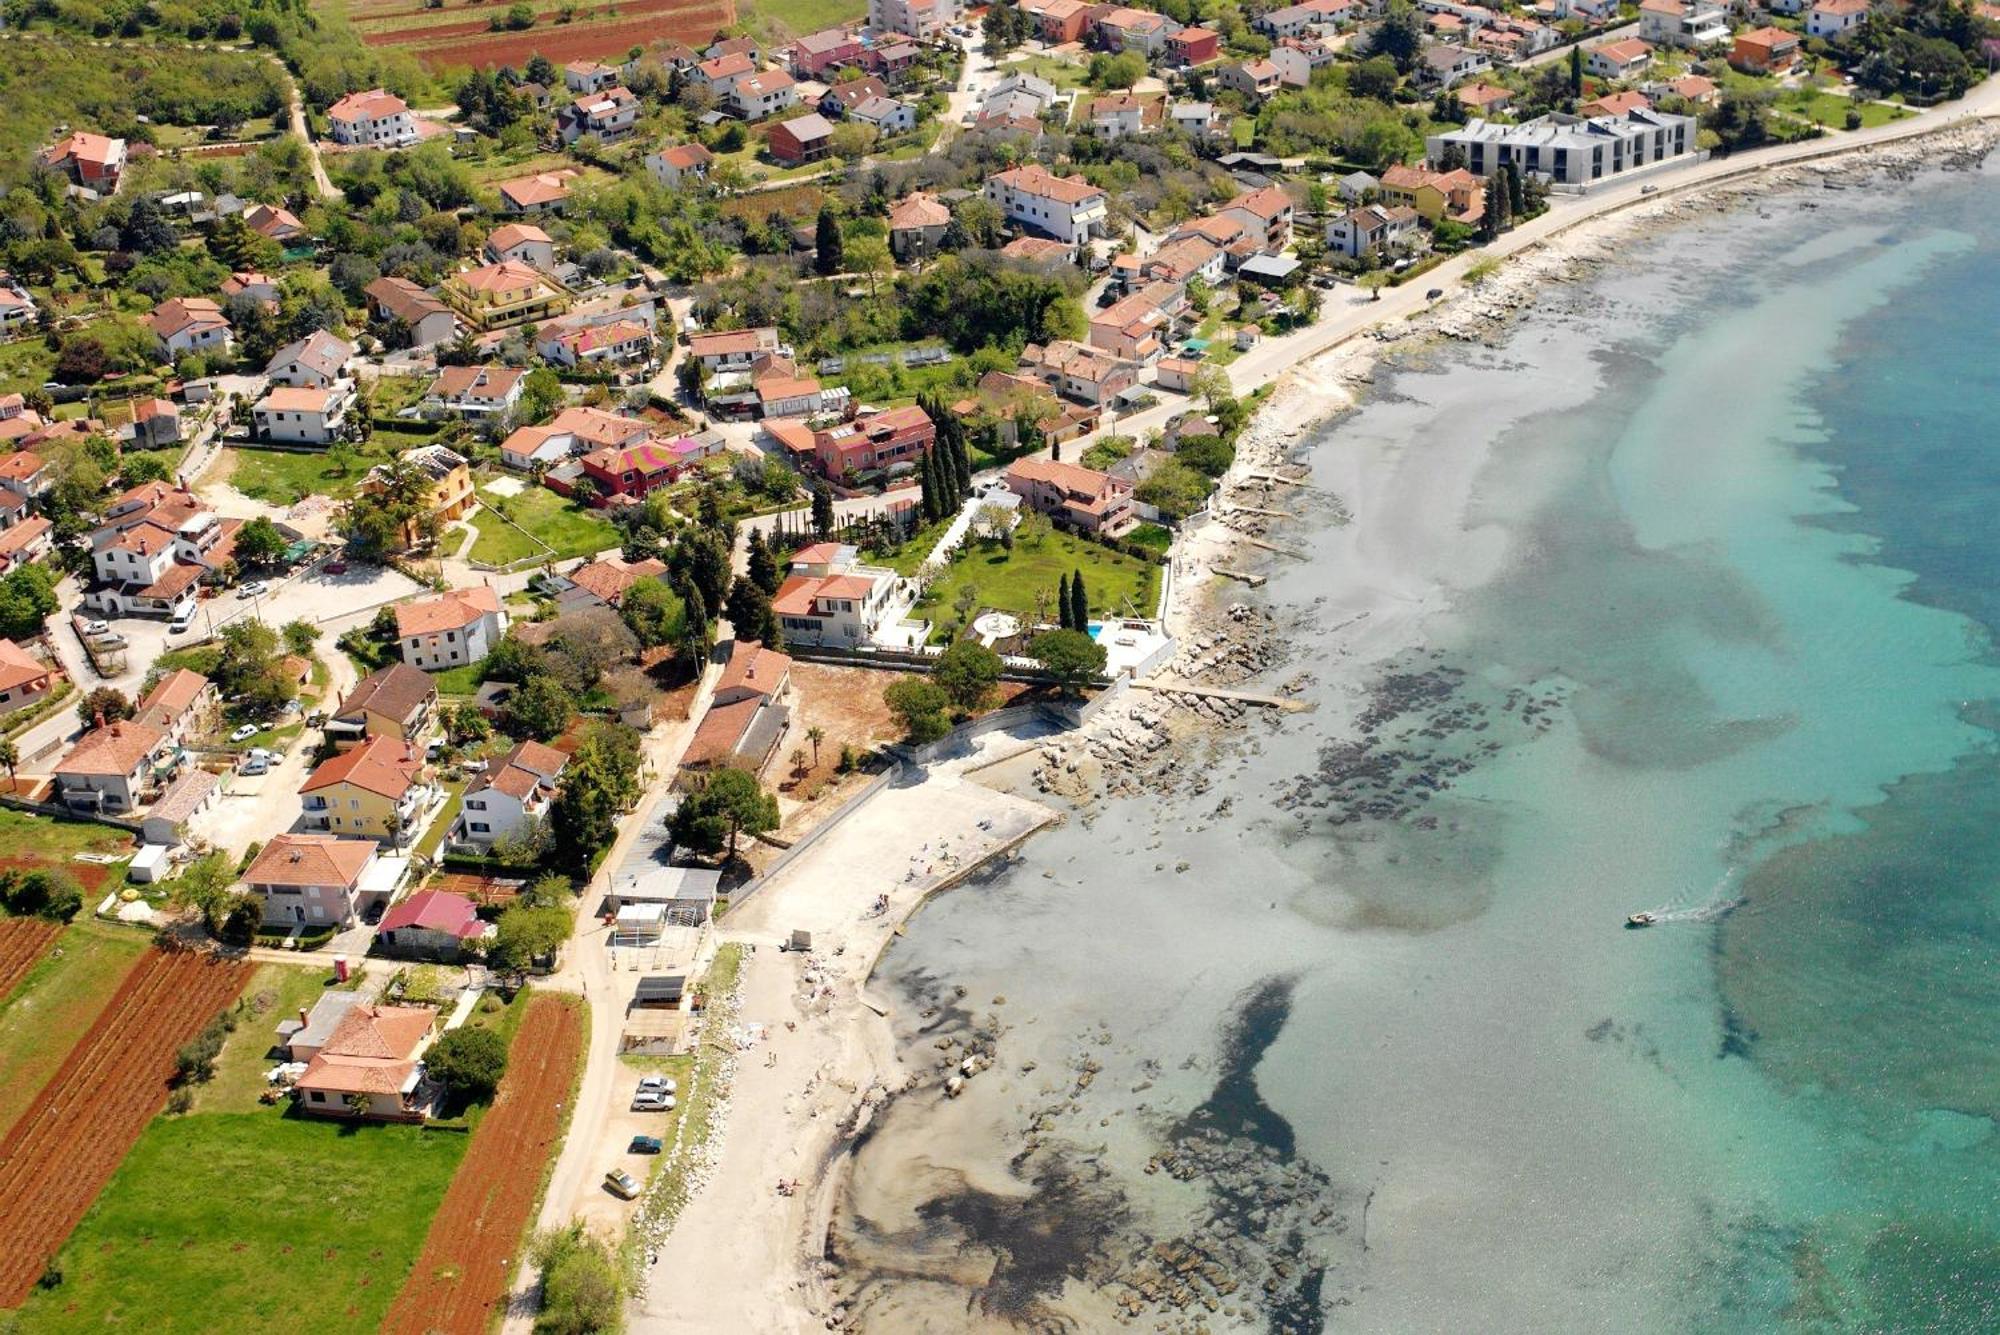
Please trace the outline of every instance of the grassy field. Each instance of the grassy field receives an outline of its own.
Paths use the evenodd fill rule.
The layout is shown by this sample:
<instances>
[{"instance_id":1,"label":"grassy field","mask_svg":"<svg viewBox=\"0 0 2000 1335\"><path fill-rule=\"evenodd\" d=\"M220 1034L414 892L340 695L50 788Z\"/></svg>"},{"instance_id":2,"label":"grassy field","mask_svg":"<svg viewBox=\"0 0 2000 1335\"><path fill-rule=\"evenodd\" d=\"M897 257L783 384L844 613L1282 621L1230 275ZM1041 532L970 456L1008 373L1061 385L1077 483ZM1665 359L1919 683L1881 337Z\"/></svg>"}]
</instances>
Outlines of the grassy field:
<instances>
[{"instance_id":1,"label":"grassy field","mask_svg":"<svg viewBox=\"0 0 2000 1335\"><path fill-rule=\"evenodd\" d=\"M304 453L248 448L228 448L222 453L233 462L228 480L239 492L272 505L289 506L314 493L342 500L352 496L372 464L387 456L356 455L344 474L328 452Z\"/></svg>"},{"instance_id":2,"label":"grassy field","mask_svg":"<svg viewBox=\"0 0 2000 1335\"><path fill-rule=\"evenodd\" d=\"M513 497L501 499L482 494L482 505L504 504L515 524L511 525L484 508L470 520L479 534L469 553L471 559L501 565L523 558L549 555L554 559L587 555L619 545L619 532L609 521L543 487L532 487ZM545 552L526 535L531 534L554 552Z\"/></svg>"},{"instance_id":3,"label":"grassy field","mask_svg":"<svg viewBox=\"0 0 2000 1335\"><path fill-rule=\"evenodd\" d=\"M299 1010L308 1008L334 984L326 969L282 964L261 965L246 988L237 1014L238 1026L225 1043L212 1079L196 1089L195 1113L249 1112L258 1109L257 1097L266 1086L264 1075L277 1060L271 1053L277 1041L275 1026L288 1018L297 1018Z\"/></svg>"},{"instance_id":4,"label":"grassy field","mask_svg":"<svg viewBox=\"0 0 2000 1335\"><path fill-rule=\"evenodd\" d=\"M28 392L36 390L51 377L57 354L48 348L43 338L30 336L0 346L0 393Z\"/></svg>"},{"instance_id":5,"label":"grassy field","mask_svg":"<svg viewBox=\"0 0 2000 1335\"><path fill-rule=\"evenodd\" d=\"M1135 611L1149 616L1156 603L1159 567L1057 531L1035 543L1017 542L1012 551L970 543L926 592L918 611L935 622L951 620L960 592L969 587L976 591L976 609L995 608L1023 615L1034 613L1037 593L1047 592L1051 608L1060 577L1081 570L1092 615Z\"/></svg>"},{"instance_id":6,"label":"grassy field","mask_svg":"<svg viewBox=\"0 0 2000 1335\"><path fill-rule=\"evenodd\" d=\"M32 858L40 860L67 860L80 852L126 853L132 850L131 837L114 828L86 821L61 820L0 807L0 861L13 858Z\"/></svg>"},{"instance_id":7,"label":"grassy field","mask_svg":"<svg viewBox=\"0 0 2000 1335\"><path fill-rule=\"evenodd\" d=\"M767 31L774 25L783 28L793 38L804 36L863 17L867 14L866 0L740 0L737 6L738 21L754 31Z\"/></svg>"},{"instance_id":8,"label":"grassy field","mask_svg":"<svg viewBox=\"0 0 2000 1335\"><path fill-rule=\"evenodd\" d=\"M149 944L145 934L112 928L86 920L71 924L10 996L0 1000L0 1130L10 1126L62 1063L76 1040L90 1027L126 971Z\"/></svg>"},{"instance_id":9,"label":"grassy field","mask_svg":"<svg viewBox=\"0 0 2000 1335\"><path fill-rule=\"evenodd\" d=\"M1821 125L1837 129L1844 128L1849 109L1860 109L1863 128L1871 128L1905 118L1913 114L1905 109L1873 102L1863 102L1836 94L1798 89L1779 94L1776 105L1779 110L1809 119Z\"/></svg>"},{"instance_id":10,"label":"grassy field","mask_svg":"<svg viewBox=\"0 0 2000 1335\"><path fill-rule=\"evenodd\" d=\"M458 1132L318 1120L264 1108L242 1113L199 1113L155 1119L58 1257L62 1284L36 1293L21 1311L22 1329L48 1332L99 1331L115 1325L142 1326L155 1333L254 1330L375 1331L415 1257L470 1137Z\"/></svg>"}]
</instances>

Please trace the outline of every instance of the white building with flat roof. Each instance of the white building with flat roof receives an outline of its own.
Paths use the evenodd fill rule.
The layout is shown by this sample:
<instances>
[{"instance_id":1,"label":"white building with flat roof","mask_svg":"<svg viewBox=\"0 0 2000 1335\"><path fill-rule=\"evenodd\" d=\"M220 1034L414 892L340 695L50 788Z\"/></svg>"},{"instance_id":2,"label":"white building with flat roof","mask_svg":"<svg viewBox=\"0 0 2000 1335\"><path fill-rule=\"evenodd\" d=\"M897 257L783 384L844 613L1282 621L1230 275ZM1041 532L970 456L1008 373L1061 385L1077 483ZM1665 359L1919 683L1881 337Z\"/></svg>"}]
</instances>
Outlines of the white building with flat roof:
<instances>
[{"instance_id":1,"label":"white building with flat roof","mask_svg":"<svg viewBox=\"0 0 2000 1335\"><path fill-rule=\"evenodd\" d=\"M1468 171L1489 177L1511 163L1521 173L1542 176L1557 184L1580 187L1696 152L1696 118L1639 108L1620 115L1586 119L1554 113L1515 126L1475 118L1464 127L1427 139L1427 154L1433 162L1453 147L1463 153Z\"/></svg>"}]
</instances>

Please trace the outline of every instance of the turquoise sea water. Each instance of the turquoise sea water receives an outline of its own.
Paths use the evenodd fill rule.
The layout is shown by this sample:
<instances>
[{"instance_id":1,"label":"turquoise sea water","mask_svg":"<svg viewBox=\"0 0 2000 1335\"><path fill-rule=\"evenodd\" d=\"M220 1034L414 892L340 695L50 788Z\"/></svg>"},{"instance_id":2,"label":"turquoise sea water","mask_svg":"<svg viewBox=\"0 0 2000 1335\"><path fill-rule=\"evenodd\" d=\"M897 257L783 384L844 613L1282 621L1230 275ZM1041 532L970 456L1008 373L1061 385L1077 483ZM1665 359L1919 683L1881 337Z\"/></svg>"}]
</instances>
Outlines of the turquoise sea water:
<instances>
[{"instance_id":1,"label":"turquoise sea water","mask_svg":"<svg viewBox=\"0 0 2000 1335\"><path fill-rule=\"evenodd\" d=\"M1397 375L1305 457L1365 446L1391 460L1356 512L1422 514L1420 454L1478 445L1461 515L1413 551L1410 588L1443 587L1417 645L1376 681L1357 740L1351 698L1329 685L1321 716L1287 720L1203 764L1216 782L1202 796L1122 801L1031 846L1020 867L929 908L884 967L913 994L935 998L941 981L1016 998L999 1051L1024 1071L974 1083L957 1104L901 1109L857 1160L861 1177L920 1159L934 1194L905 1233L865 1217L850 1233L894 1254L874 1283L879 1329L919 1326L889 1295L942 1286L956 1309L1018 1319L1121 1272L1110 1233L1233 1230L1289 1263L1267 1302L1225 1306L1210 1328L1421 1330L2000 1330L2000 664L2000 177L1934 177L1892 191L1781 200L1642 244L1589 289L1555 294L1501 349L1460 351ZM1291 1190L1306 1177L1329 1204L1276 1227L1211 1160L1183 1186L1148 1175L1191 1131L1230 1135L1283 1166L1259 1190ZM1304 533L1315 560L1273 567L1267 602L1304 622L1295 669L1339 656L1338 609L1315 606L1354 534ZM998 1253L983 1287L918 1261L939 1234ZM1041 1066L1077 1070L1081 1051L1103 1074L1055 1113ZM1069 1151L1015 1154L1025 1119ZM1667 919L1643 933L1620 926L1640 907ZM993 1188L996 1161L1019 1177L1016 1192Z\"/></svg>"}]
</instances>

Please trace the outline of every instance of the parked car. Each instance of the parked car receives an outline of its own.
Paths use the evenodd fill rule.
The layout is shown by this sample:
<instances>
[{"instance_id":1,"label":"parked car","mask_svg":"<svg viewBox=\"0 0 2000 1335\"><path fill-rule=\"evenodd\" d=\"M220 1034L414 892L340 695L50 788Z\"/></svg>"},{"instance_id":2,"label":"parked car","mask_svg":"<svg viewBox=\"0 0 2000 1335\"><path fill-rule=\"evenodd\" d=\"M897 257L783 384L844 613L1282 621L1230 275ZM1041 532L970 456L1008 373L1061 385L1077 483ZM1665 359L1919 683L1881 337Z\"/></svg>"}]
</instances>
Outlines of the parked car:
<instances>
[{"instance_id":1,"label":"parked car","mask_svg":"<svg viewBox=\"0 0 2000 1335\"><path fill-rule=\"evenodd\" d=\"M635 1135L628 1146L628 1153L657 1155L663 1152L663 1143L660 1138L646 1135Z\"/></svg>"},{"instance_id":2,"label":"parked car","mask_svg":"<svg viewBox=\"0 0 2000 1335\"><path fill-rule=\"evenodd\" d=\"M261 758L251 757L245 759L238 772L245 776L260 776L268 773L271 767L269 761Z\"/></svg>"},{"instance_id":3,"label":"parked car","mask_svg":"<svg viewBox=\"0 0 2000 1335\"><path fill-rule=\"evenodd\" d=\"M108 622L101 620L91 620L85 622L82 628L85 635L99 636L107 634L111 631Z\"/></svg>"},{"instance_id":4,"label":"parked car","mask_svg":"<svg viewBox=\"0 0 2000 1335\"><path fill-rule=\"evenodd\" d=\"M648 1075L641 1078L639 1082L638 1089L642 1091L649 1090L656 1090L669 1094L677 1094L677 1082L669 1077L658 1075Z\"/></svg>"},{"instance_id":5,"label":"parked car","mask_svg":"<svg viewBox=\"0 0 2000 1335\"><path fill-rule=\"evenodd\" d=\"M92 637L96 647L102 649L121 649L129 647L129 640L114 631Z\"/></svg>"},{"instance_id":6,"label":"parked car","mask_svg":"<svg viewBox=\"0 0 2000 1335\"><path fill-rule=\"evenodd\" d=\"M236 596L240 599L244 599L262 595L268 591L268 584L261 580L254 580L240 586L237 590Z\"/></svg>"},{"instance_id":7,"label":"parked car","mask_svg":"<svg viewBox=\"0 0 2000 1335\"><path fill-rule=\"evenodd\" d=\"M278 753L269 749L261 747L254 747L245 753L247 758L253 760L261 760L267 763L276 763L280 758Z\"/></svg>"},{"instance_id":8,"label":"parked car","mask_svg":"<svg viewBox=\"0 0 2000 1335\"><path fill-rule=\"evenodd\" d=\"M631 1111L671 1111L676 1105L675 1096L662 1090L652 1089L642 1089L635 1093L631 1105Z\"/></svg>"},{"instance_id":9,"label":"parked car","mask_svg":"<svg viewBox=\"0 0 2000 1335\"><path fill-rule=\"evenodd\" d=\"M629 1173L619 1169L607 1171L604 1180L606 1189L625 1200L635 1200L641 1191L640 1183Z\"/></svg>"},{"instance_id":10,"label":"parked car","mask_svg":"<svg viewBox=\"0 0 2000 1335\"><path fill-rule=\"evenodd\" d=\"M195 618L195 610L192 606L176 614L169 623L168 630L170 635L176 635L186 632L192 625Z\"/></svg>"},{"instance_id":11,"label":"parked car","mask_svg":"<svg viewBox=\"0 0 2000 1335\"><path fill-rule=\"evenodd\" d=\"M260 729L256 723L245 723L240 725L229 734L229 740L233 743L239 743L256 734Z\"/></svg>"}]
</instances>

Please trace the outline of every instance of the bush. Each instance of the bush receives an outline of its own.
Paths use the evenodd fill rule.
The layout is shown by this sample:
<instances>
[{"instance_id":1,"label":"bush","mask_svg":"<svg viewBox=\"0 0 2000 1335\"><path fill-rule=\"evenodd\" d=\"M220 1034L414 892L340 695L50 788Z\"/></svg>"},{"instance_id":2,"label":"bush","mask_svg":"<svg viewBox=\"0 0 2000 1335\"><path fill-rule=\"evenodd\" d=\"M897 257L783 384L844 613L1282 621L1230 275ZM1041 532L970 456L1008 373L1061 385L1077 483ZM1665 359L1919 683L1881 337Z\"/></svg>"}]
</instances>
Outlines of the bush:
<instances>
[{"instance_id":1,"label":"bush","mask_svg":"<svg viewBox=\"0 0 2000 1335\"><path fill-rule=\"evenodd\" d=\"M544 1234L536 1239L531 1257L543 1274L543 1302L534 1327L538 1335L592 1335L621 1329L624 1297L622 1275L607 1246L575 1224L568 1229Z\"/></svg>"},{"instance_id":2,"label":"bush","mask_svg":"<svg viewBox=\"0 0 2000 1335\"><path fill-rule=\"evenodd\" d=\"M24 873L11 870L0 874L0 903L16 916L38 916L61 922L70 921L83 907L83 895L80 883L65 869L52 867L35 869Z\"/></svg>"},{"instance_id":3,"label":"bush","mask_svg":"<svg viewBox=\"0 0 2000 1335\"><path fill-rule=\"evenodd\" d=\"M234 1015L226 1010L211 1019L197 1035L180 1049L176 1056L175 1084L183 1089L193 1084L204 1083L213 1077L215 1062L220 1053L227 1036L235 1027Z\"/></svg>"},{"instance_id":4,"label":"bush","mask_svg":"<svg viewBox=\"0 0 2000 1335\"><path fill-rule=\"evenodd\" d=\"M921 745L942 738L951 729L947 711L953 702L943 687L925 677L905 676L891 683L883 692L884 702L904 727L906 739L912 744Z\"/></svg>"},{"instance_id":5,"label":"bush","mask_svg":"<svg viewBox=\"0 0 2000 1335\"><path fill-rule=\"evenodd\" d=\"M491 1097L504 1073L507 1059L506 1044L500 1035L489 1029L463 1027L444 1034L425 1054L425 1064L430 1074L456 1095L473 1100L483 1100Z\"/></svg>"}]
</instances>

